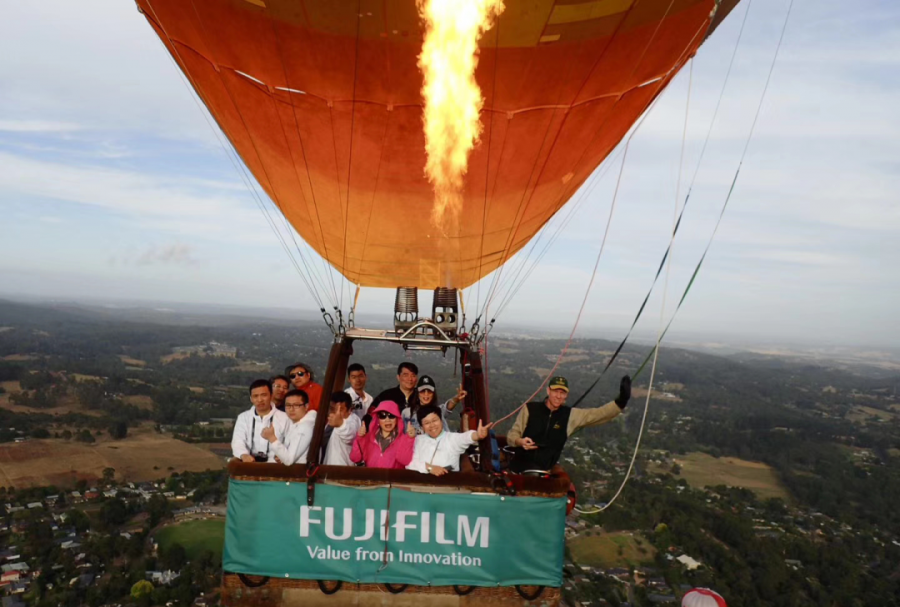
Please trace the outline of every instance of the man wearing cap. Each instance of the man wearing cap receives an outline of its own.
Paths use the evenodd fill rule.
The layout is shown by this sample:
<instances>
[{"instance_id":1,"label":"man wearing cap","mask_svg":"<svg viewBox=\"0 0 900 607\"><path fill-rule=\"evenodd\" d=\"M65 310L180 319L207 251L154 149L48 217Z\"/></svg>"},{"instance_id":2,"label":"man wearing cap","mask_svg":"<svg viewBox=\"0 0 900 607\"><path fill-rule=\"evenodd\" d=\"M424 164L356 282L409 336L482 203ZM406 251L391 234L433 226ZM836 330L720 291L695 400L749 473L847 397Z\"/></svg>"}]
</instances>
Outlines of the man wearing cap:
<instances>
[{"instance_id":1,"label":"man wearing cap","mask_svg":"<svg viewBox=\"0 0 900 607\"><path fill-rule=\"evenodd\" d=\"M509 469L515 472L530 470L549 470L557 463L568 437L581 428L604 424L618 416L628 403L631 395L631 378L625 375L620 382L620 392L616 399L600 407L589 409L575 409L564 406L569 392L568 381L563 377L557 376L550 379L547 389L547 396L543 401L527 403L520 411L507 437L507 445L515 449L515 455Z\"/></svg>"}]
</instances>

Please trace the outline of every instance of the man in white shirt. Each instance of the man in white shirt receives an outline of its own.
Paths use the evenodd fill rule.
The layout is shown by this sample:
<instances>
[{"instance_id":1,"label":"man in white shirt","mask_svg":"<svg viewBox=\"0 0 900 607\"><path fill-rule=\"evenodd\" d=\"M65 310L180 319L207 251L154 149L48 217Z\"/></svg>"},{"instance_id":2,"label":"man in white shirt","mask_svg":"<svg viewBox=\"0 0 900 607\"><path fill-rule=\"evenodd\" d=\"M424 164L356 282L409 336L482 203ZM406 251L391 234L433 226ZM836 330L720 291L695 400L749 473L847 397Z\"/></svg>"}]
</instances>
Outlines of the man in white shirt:
<instances>
[{"instance_id":1,"label":"man in white shirt","mask_svg":"<svg viewBox=\"0 0 900 607\"><path fill-rule=\"evenodd\" d=\"M245 462L274 462L275 455L268 441L262 437L262 433L265 428L272 428L272 432L277 436L284 437L287 431L290 421L286 414L273 408L271 404L272 392L272 387L269 381L264 379L258 379L251 384L249 390L252 407L238 416L233 429L232 446L233 456Z\"/></svg>"},{"instance_id":2,"label":"man in white shirt","mask_svg":"<svg viewBox=\"0 0 900 607\"><path fill-rule=\"evenodd\" d=\"M295 389L288 392L285 398L285 411L291 424L283 438L279 438L273 429L267 428L262 435L272 446L272 450L278 461L284 465L305 464L314 429L317 412L309 410L309 396L302 390Z\"/></svg>"},{"instance_id":3,"label":"man in white shirt","mask_svg":"<svg viewBox=\"0 0 900 607\"><path fill-rule=\"evenodd\" d=\"M348 368L348 379L350 386L345 391L351 398L351 410L361 421L366 414L374 399L375 398L365 391L367 380L367 375L364 366L358 363L353 363Z\"/></svg>"},{"instance_id":4,"label":"man in white shirt","mask_svg":"<svg viewBox=\"0 0 900 607\"><path fill-rule=\"evenodd\" d=\"M352 447L361 423L361 418L351 411L351 396L345 392L335 392L331 397L328 412L328 424L333 430L328 445L323 464L330 465L350 466L355 465L350 458Z\"/></svg>"},{"instance_id":5,"label":"man in white shirt","mask_svg":"<svg viewBox=\"0 0 900 607\"><path fill-rule=\"evenodd\" d=\"M424 433L416 436L412 461L405 468L440 477L450 471L459 471L459 457L475 442L487 437L492 424L485 426L479 419L478 430L458 433L446 432L440 408L435 406L427 406L418 408L417 416Z\"/></svg>"}]
</instances>

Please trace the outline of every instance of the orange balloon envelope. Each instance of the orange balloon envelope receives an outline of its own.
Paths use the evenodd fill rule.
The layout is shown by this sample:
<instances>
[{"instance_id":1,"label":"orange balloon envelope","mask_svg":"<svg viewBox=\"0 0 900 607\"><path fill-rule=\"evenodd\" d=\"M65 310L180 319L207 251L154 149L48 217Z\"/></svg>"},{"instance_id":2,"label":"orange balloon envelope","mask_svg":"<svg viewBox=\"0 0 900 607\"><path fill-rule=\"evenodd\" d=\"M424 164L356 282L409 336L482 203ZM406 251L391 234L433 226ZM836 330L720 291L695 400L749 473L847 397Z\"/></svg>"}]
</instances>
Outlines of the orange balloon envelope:
<instances>
[{"instance_id":1,"label":"orange balloon envelope","mask_svg":"<svg viewBox=\"0 0 900 607\"><path fill-rule=\"evenodd\" d=\"M434 192L424 173L426 159L422 117L422 74L416 65L424 32L414 0L137 0L137 4L264 190L306 242L351 281L363 286L466 287L500 266L527 243L579 188L739 0L506 0L505 9L481 40L476 80L484 96L481 139L469 158L458 224L449 230L437 228L431 220Z\"/></svg>"}]
</instances>

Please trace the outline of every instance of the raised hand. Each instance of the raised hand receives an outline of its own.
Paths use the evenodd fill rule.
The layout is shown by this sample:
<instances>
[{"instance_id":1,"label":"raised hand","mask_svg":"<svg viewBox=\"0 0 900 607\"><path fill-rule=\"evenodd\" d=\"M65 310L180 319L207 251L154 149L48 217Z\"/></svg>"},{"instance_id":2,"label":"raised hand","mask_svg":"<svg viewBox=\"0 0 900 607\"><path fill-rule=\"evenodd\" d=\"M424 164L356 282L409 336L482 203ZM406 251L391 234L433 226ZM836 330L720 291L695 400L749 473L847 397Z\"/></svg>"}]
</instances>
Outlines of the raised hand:
<instances>
[{"instance_id":1,"label":"raised hand","mask_svg":"<svg viewBox=\"0 0 900 607\"><path fill-rule=\"evenodd\" d=\"M363 424L361 424L357 434L360 438L361 437L365 436L367 432L366 426L363 422Z\"/></svg>"},{"instance_id":2,"label":"raised hand","mask_svg":"<svg viewBox=\"0 0 900 607\"><path fill-rule=\"evenodd\" d=\"M622 377L620 384L620 390L618 395L615 400L620 409L624 409L626 407L631 396L631 392L632 384L630 376L626 375Z\"/></svg>"},{"instance_id":3,"label":"raised hand","mask_svg":"<svg viewBox=\"0 0 900 607\"><path fill-rule=\"evenodd\" d=\"M487 425L483 425L483 421L479 419L478 424L478 429L474 433L477 439L480 440L487 438L490 429L493 425L493 422Z\"/></svg>"},{"instance_id":4,"label":"raised hand","mask_svg":"<svg viewBox=\"0 0 900 607\"><path fill-rule=\"evenodd\" d=\"M276 442L276 435L273 427L269 426L261 429L261 436L265 439L272 443Z\"/></svg>"},{"instance_id":5,"label":"raised hand","mask_svg":"<svg viewBox=\"0 0 900 607\"><path fill-rule=\"evenodd\" d=\"M413 424L408 424L406 428L407 435L411 437L411 438L415 438L417 434L416 429L411 425Z\"/></svg>"}]
</instances>

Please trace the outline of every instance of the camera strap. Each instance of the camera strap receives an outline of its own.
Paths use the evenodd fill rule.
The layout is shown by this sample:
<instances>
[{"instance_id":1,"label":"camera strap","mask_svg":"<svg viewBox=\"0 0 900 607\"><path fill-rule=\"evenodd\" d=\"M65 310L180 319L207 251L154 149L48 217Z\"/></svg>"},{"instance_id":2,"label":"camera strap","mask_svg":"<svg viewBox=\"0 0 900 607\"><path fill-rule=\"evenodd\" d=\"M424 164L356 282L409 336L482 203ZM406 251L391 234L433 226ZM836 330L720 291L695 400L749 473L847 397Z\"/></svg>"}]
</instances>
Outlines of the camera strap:
<instances>
[{"instance_id":1,"label":"camera strap","mask_svg":"<svg viewBox=\"0 0 900 607\"><path fill-rule=\"evenodd\" d=\"M256 416L254 412L252 423L251 433L250 440L250 448L251 454L256 455L254 451L255 443L255 436ZM270 444L269 440L265 440L266 446L266 450L265 454L268 459Z\"/></svg>"}]
</instances>

